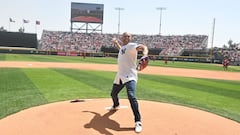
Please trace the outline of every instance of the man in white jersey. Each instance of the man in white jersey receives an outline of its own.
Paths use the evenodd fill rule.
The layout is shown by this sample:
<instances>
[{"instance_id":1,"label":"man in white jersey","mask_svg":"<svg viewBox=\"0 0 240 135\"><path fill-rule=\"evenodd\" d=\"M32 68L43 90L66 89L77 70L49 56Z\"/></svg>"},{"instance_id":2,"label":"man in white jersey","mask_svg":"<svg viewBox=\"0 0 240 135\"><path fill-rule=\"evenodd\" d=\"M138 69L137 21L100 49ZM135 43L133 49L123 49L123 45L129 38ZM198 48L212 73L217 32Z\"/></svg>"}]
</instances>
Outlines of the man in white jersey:
<instances>
[{"instance_id":1,"label":"man in white jersey","mask_svg":"<svg viewBox=\"0 0 240 135\"><path fill-rule=\"evenodd\" d=\"M127 32L123 33L121 40L122 42L121 46L118 42L117 39L113 39L113 42L115 46L119 49L118 58L118 71L115 78L112 88L111 95L113 101L113 105L111 109L112 110L116 110L119 106L119 100L118 95L121 90L126 86L127 93L128 97L135 119L135 131L137 132L141 132L142 130L141 116L139 111L138 102L135 94L136 90L136 85L138 78L137 71L136 66L137 68L137 57L138 51L142 51L143 55L143 57L147 57L148 53L148 49L146 45L140 44L130 42L132 38L131 34Z\"/></svg>"}]
</instances>

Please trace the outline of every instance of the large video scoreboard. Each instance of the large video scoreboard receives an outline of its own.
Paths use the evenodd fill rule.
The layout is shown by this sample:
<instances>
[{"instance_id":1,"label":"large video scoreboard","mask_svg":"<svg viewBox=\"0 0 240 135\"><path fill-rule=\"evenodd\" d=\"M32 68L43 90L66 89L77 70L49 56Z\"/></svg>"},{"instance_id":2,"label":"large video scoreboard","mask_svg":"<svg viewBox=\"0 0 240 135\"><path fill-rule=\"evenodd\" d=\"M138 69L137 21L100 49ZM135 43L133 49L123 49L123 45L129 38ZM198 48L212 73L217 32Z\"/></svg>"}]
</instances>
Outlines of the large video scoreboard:
<instances>
[{"instance_id":1,"label":"large video scoreboard","mask_svg":"<svg viewBox=\"0 0 240 135\"><path fill-rule=\"evenodd\" d=\"M72 2L71 5L71 22L77 22L94 23L98 23L103 24L103 19L104 5L102 4L79 3Z\"/></svg>"}]
</instances>

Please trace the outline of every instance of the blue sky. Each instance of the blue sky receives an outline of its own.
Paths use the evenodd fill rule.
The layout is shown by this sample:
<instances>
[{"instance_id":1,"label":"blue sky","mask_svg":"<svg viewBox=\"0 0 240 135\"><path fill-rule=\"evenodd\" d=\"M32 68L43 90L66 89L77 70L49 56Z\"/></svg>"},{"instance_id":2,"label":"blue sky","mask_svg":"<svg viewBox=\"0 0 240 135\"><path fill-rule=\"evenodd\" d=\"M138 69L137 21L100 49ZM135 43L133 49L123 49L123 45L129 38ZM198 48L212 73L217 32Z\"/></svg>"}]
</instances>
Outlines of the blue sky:
<instances>
[{"instance_id":1,"label":"blue sky","mask_svg":"<svg viewBox=\"0 0 240 135\"><path fill-rule=\"evenodd\" d=\"M25 32L29 33L33 33L37 32L39 38L40 38L43 30L70 31L70 26L71 2L90 3L104 4L104 14L103 33L118 33L118 11L114 9L118 7L125 8L121 13L120 33L127 31L134 34L147 34L154 35L159 33L160 11L155 9L158 7L164 7L167 9L162 11L162 24L161 31L162 35L180 35L193 34L197 35L201 34L209 36L209 40L208 47L211 47L211 43L213 27L213 20L215 17L215 30L213 44L214 47L221 47L225 44L227 44L230 39L235 43L240 43L240 7L239 9L240 1L236 0L200 0L196 1L192 0L74 0L76 1L68 0L0 0L1 5L0 20L0 27L2 26L6 29L12 31L18 31L18 29L24 25ZM36 27L34 21L38 20L42 23ZM23 19L29 20L31 23L23 24ZM9 23L9 17L16 21L15 23Z\"/></svg>"}]
</instances>

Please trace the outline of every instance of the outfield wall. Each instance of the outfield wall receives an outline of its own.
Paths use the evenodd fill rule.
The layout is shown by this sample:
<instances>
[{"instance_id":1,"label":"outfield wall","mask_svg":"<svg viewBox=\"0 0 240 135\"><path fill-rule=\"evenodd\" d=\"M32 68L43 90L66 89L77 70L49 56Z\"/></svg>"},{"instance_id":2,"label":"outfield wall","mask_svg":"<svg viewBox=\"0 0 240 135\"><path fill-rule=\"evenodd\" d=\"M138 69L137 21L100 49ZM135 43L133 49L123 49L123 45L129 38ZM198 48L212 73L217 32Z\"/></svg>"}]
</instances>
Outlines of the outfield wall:
<instances>
[{"instance_id":1,"label":"outfield wall","mask_svg":"<svg viewBox=\"0 0 240 135\"><path fill-rule=\"evenodd\" d=\"M112 57L117 58L118 53L105 53L101 52L97 53L85 52L68 52L46 51L38 50L34 48L26 48L8 47L0 47L0 53L19 54L27 54L46 55L53 55L79 57ZM220 59L214 59L214 55L212 62L211 61L210 57L205 56L207 57L189 56L171 56L165 57L167 56L153 55L149 55L150 59L154 61L155 60L166 60L166 59L171 62L180 61L191 62L210 63L213 63L222 64L222 60ZM230 65L240 66L240 61L233 61L235 62L230 62ZM139 59L141 56L141 52L139 55Z\"/></svg>"},{"instance_id":2,"label":"outfield wall","mask_svg":"<svg viewBox=\"0 0 240 135\"><path fill-rule=\"evenodd\" d=\"M15 47L32 48L37 48L37 35L35 34L29 33L13 32L6 32L0 31L0 47Z\"/></svg>"}]
</instances>

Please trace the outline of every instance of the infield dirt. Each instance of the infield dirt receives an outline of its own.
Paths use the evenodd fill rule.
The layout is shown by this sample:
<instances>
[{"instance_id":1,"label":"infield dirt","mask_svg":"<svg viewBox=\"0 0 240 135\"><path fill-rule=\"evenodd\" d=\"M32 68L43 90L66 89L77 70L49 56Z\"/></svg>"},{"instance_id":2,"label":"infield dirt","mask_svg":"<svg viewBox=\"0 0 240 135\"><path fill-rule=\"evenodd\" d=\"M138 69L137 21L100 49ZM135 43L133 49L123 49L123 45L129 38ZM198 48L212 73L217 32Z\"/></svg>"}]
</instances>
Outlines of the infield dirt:
<instances>
[{"instance_id":1,"label":"infield dirt","mask_svg":"<svg viewBox=\"0 0 240 135\"><path fill-rule=\"evenodd\" d=\"M148 66L147 68L140 72L138 73L149 74L167 75L170 76L183 76L188 77L205 78L214 79L233 80L240 80L240 73L223 71L218 71L200 70L192 69L174 68L156 67L152 66ZM2 61L4 62L0 62L0 67L11 67L30 68L72 68L81 69L92 70L111 71L117 71L117 65L113 64L100 64L72 63L49 62L17 62L11 61L13 62Z\"/></svg>"}]
</instances>

